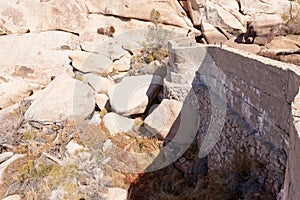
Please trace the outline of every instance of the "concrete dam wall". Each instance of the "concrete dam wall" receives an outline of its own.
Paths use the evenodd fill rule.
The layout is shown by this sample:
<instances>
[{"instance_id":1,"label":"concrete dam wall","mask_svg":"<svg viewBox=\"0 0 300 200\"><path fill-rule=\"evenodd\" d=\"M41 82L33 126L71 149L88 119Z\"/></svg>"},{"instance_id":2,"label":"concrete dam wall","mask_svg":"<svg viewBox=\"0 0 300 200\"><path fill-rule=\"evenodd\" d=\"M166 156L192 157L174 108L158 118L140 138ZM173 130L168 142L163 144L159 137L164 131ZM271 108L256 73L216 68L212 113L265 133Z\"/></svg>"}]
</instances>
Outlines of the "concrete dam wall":
<instances>
[{"instance_id":1,"label":"concrete dam wall","mask_svg":"<svg viewBox=\"0 0 300 200\"><path fill-rule=\"evenodd\" d=\"M199 148L199 158L207 157L208 163L208 174L213 175L222 173L237 174L243 179L226 177L227 184L239 185L244 188L245 197L249 193L260 189L278 199L294 199L300 196L297 191L300 173L297 169L300 165L300 159L297 150L300 146L297 126L299 122L299 103L296 96L299 90L300 70L296 66L249 54L225 47L217 46L203 46L181 39L169 41L169 65L167 71L167 76L164 81L165 97L186 102L193 101L197 103L200 115L200 124L197 136L197 144Z\"/></svg>"}]
</instances>

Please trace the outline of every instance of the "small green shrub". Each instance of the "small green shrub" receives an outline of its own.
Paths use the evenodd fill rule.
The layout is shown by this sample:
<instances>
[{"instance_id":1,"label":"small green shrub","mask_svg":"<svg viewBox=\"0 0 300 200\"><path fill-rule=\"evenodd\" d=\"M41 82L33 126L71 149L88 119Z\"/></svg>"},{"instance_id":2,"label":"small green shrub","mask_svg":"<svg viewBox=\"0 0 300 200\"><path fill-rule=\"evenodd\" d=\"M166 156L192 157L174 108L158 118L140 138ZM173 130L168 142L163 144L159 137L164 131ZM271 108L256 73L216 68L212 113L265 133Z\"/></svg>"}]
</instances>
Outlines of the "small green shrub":
<instances>
[{"instance_id":1,"label":"small green shrub","mask_svg":"<svg viewBox=\"0 0 300 200\"><path fill-rule=\"evenodd\" d=\"M144 48L146 56L145 57L145 63L149 63L155 60L160 60L158 61L165 59L168 55L166 50L164 50L167 44L168 32L167 30L163 29L161 19L160 20L161 15L159 11L154 9L153 9L150 14L150 18L152 25L148 25L148 31L145 36L145 41L141 42L141 43Z\"/></svg>"}]
</instances>

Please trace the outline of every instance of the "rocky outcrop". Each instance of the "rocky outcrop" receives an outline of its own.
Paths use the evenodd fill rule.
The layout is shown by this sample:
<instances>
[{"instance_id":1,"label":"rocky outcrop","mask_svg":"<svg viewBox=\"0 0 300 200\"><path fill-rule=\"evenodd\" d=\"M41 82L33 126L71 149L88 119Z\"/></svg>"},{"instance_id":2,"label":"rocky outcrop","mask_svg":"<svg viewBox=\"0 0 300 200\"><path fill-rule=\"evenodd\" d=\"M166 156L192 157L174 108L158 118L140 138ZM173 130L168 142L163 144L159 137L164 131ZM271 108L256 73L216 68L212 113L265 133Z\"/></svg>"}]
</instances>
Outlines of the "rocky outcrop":
<instances>
[{"instance_id":1,"label":"rocky outcrop","mask_svg":"<svg viewBox=\"0 0 300 200\"><path fill-rule=\"evenodd\" d=\"M239 6L237 1L219 1L221 2L208 1L206 5L206 10L207 10L205 14L206 17L204 21L208 21L207 22L212 24L217 27L223 28L230 33L237 34L241 33L245 31L246 19L239 11Z\"/></svg>"},{"instance_id":2,"label":"rocky outcrop","mask_svg":"<svg viewBox=\"0 0 300 200\"><path fill-rule=\"evenodd\" d=\"M297 136L297 112L290 118L290 105L299 86L298 71L295 66L278 63L251 55L258 54L278 60L300 64L299 51L300 44L298 36L275 37L284 21L284 12L290 8L290 2L286 0L280 2L256 0L252 2L244 0L189 0L185 1L167 0L156 1L144 0L139 1L75 0L6 1L0 0L0 54L0 118L2 122L0 128L0 180L8 180L6 173L14 173L8 185L4 184L0 186L0 198L5 198L4 194L25 194L34 185L43 186L45 174L51 176L47 181L52 181L53 175L58 176L58 182L50 183L38 198L62 199L71 187L77 189L70 194L82 192L89 198L126 199L127 192L104 181L104 172L100 169L102 164L112 163L120 158L127 166L119 166L118 170L133 168L142 173L150 165L141 167L138 158L127 156L130 151L137 154L146 152L159 159L173 155L178 144L185 146L192 144L200 150L199 156L210 161L204 164L206 174L214 169L229 165L236 152L251 160L250 173L242 190L245 199L257 191L259 196L263 188L274 196L281 189L286 162L289 135L291 139L284 194L286 199L297 199L298 175ZM226 85L227 104L241 116L243 123L235 119L231 112L227 118L220 138L204 134L210 121L214 126L211 130L223 129L222 116L221 102L216 102L215 91ZM200 162L193 162L186 153L185 158L177 168L184 172L185 177L193 186ZM171 142L175 147L168 146L170 152L160 153L159 148ZM222 48L211 45L203 47L195 43L195 37L204 43L217 44ZM122 174L117 181L134 182L132 177ZM158 27L151 12L154 9L160 12ZM163 49L151 48L155 40ZM167 41L181 36L178 44ZM259 159L261 169L253 168ZM258 188L249 187L253 180ZM116 142L119 148L111 154ZM167 46L171 47L168 53L164 51ZM243 53L225 46L245 51ZM293 111L298 109L294 101ZM218 109L209 107L215 103ZM14 162L24 155L25 159ZM66 183L63 179L74 180ZM208 71L200 71L207 66ZM14 196L6 198L26 198ZM75 118L81 119L75 124ZM207 116L211 112L216 115Z\"/></svg>"},{"instance_id":3,"label":"rocky outcrop","mask_svg":"<svg viewBox=\"0 0 300 200\"><path fill-rule=\"evenodd\" d=\"M296 44L295 41L291 40L286 37L282 36L278 36L280 37L275 37L272 41L265 45L266 48L280 51L285 50L295 50L299 49L299 45ZM300 35L298 38L300 39Z\"/></svg>"},{"instance_id":4,"label":"rocky outcrop","mask_svg":"<svg viewBox=\"0 0 300 200\"><path fill-rule=\"evenodd\" d=\"M277 60L284 61L282 62L292 63L298 65L300 65L299 44L299 39L300 37L295 35L291 35L287 36L283 36L275 37L272 41L265 45L266 48L258 52L259 55Z\"/></svg>"},{"instance_id":5,"label":"rocky outcrop","mask_svg":"<svg viewBox=\"0 0 300 200\"><path fill-rule=\"evenodd\" d=\"M225 42L224 45L229 46L227 47L232 47L232 48L240 50L245 52L249 52L254 54L258 54L262 49L262 47L256 44L247 44L234 42L238 39L235 37Z\"/></svg>"},{"instance_id":6,"label":"rocky outcrop","mask_svg":"<svg viewBox=\"0 0 300 200\"><path fill-rule=\"evenodd\" d=\"M89 12L94 13L100 13L106 15L112 15L127 18L139 19L141 20L152 21L149 14L152 9L157 9L161 14L161 20L163 23L177 26L185 28L192 28L192 24L182 8L178 2L179 1L173 0L169 1L165 0L159 1L143 0L138 2L133 0L126 1L124 0L116 2L112 2L107 0L103 1L95 0L88 0L86 2Z\"/></svg>"},{"instance_id":7,"label":"rocky outcrop","mask_svg":"<svg viewBox=\"0 0 300 200\"><path fill-rule=\"evenodd\" d=\"M289 1L286 0L282 1L268 1L268 2L261 0L255 0L251 2L250 2L246 0L240 0L241 11L246 14L253 16L255 16L256 13L261 13L270 14L275 13L280 14L284 12L289 9L290 4Z\"/></svg>"},{"instance_id":8,"label":"rocky outcrop","mask_svg":"<svg viewBox=\"0 0 300 200\"><path fill-rule=\"evenodd\" d=\"M7 160L13 156L15 154L12 152L3 152L5 153L1 153L0 156L0 163L1 163Z\"/></svg>"},{"instance_id":9,"label":"rocky outcrop","mask_svg":"<svg viewBox=\"0 0 300 200\"><path fill-rule=\"evenodd\" d=\"M79 50L80 48L78 37L66 32L56 31L48 31L50 32L30 33L23 35L9 35L0 37L0 45L1 49L10 49L7 51L0 51L0 57L1 61L0 68L1 77L3 77L6 82L16 78L21 78L33 84L36 87L33 89L40 89L46 86L51 80L51 76L57 76L63 72L72 73L72 69L69 63L68 55L70 50Z\"/></svg>"},{"instance_id":10,"label":"rocky outcrop","mask_svg":"<svg viewBox=\"0 0 300 200\"><path fill-rule=\"evenodd\" d=\"M276 35L280 30L282 23L283 25L283 20L281 16L276 14L267 14L269 15L263 14L258 14L253 17L253 18L250 24L249 22L249 27L245 36L244 36L247 42L251 42L260 45L264 45L270 42Z\"/></svg>"},{"instance_id":11,"label":"rocky outcrop","mask_svg":"<svg viewBox=\"0 0 300 200\"><path fill-rule=\"evenodd\" d=\"M4 34L17 33L36 32L50 30L63 30L76 33L79 29L83 27L85 21L87 21L87 12L84 2L76 0L74 1L69 0L69 1L58 0L50 1L25 1L19 2L18 0L8 1L1 0L0 4L2 5L0 9L0 13L2 24L2 31L6 33Z\"/></svg>"}]
</instances>

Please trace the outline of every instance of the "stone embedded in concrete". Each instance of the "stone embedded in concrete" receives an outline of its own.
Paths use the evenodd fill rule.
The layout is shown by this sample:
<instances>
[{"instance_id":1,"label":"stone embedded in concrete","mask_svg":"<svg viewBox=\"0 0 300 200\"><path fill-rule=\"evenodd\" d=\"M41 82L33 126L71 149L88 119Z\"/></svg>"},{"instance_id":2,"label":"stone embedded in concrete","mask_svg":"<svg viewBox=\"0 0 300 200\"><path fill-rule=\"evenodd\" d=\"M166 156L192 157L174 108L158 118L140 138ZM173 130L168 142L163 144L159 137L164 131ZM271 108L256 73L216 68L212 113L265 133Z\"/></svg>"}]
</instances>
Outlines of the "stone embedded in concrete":
<instances>
[{"instance_id":1,"label":"stone embedded in concrete","mask_svg":"<svg viewBox=\"0 0 300 200\"><path fill-rule=\"evenodd\" d=\"M294 148L289 148L288 158L284 184L284 190L283 192L284 196L283 200L289 200L296 199L299 197L300 193L299 188L298 190L300 183L300 172L299 174L300 162L299 164L300 156L299 152L300 150L300 137L299 139L300 121L299 117L300 115L300 93L298 92L292 104L292 119L291 130L289 133L290 137L289 139L290 141L289 145ZM298 88L299 90L299 85Z\"/></svg>"},{"instance_id":2,"label":"stone embedded in concrete","mask_svg":"<svg viewBox=\"0 0 300 200\"><path fill-rule=\"evenodd\" d=\"M66 74L62 74L54 79L42 92L33 102L25 114L25 120L44 121L62 121L71 118L79 118L84 119L93 113L95 105L94 94L91 88L80 81L73 79Z\"/></svg>"},{"instance_id":3,"label":"stone embedded in concrete","mask_svg":"<svg viewBox=\"0 0 300 200\"><path fill-rule=\"evenodd\" d=\"M132 130L134 126L134 124L133 120L126 117L120 115L116 113L111 112L104 115L103 121L104 125L108 130L111 135L115 135L115 134L124 132L128 132Z\"/></svg>"},{"instance_id":4,"label":"stone embedded in concrete","mask_svg":"<svg viewBox=\"0 0 300 200\"><path fill-rule=\"evenodd\" d=\"M82 76L83 80L83 81L87 82L87 84L91 86L95 91L95 92L99 93L103 93L108 94L108 92L114 88L115 84L112 80L109 79L96 74L89 73Z\"/></svg>"},{"instance_id":5,"label":"stone embedded in concrete","mask_svg":"<svg viewBox=\"0 0 300 200\"><path fill-rule=\"evenodd\" d=\"M122 81L117 84L113 90L109 93L110 103L112 108L115 112L120 114L126 116L134 114L140 114L144 112L150 102L154 99L158 92L162 84L162 80L159 76L151 75L143 75L139 76L131 76L123 78Z\"/></svg>"},{"instance_id":6,"label":"stone embedded in concrete","mask_svg":"<svg viewBox=\"0 0 300 200\"><path fill-rule=\"evenodd\" d=\"M269 184L268 190L272 195L276 196L281 188L286 164L285 160L288 147L288 134L290 130L290 106L291 96L295 95L298 91L299 81L299 77L295 79L294 74L300 74L300 72L296 66L282 63L247 53L241 54L240 51L225 47L221 48L215 47L207 47L205 51L198 49L194 46L185 48L182 44L182 51L188 51L191 49L199 54L198 58L189 57L193 63L205 61L207 63L200 63L196 66L211 66L207 64L208 57L218 68L218 74L214 74L216 81L222 81L226 87L226 92L227 102L230 107L227 111L232 109L240 115L243 122L247 121L248 125L242 125L242 122L234 123L230 120L226 121L221 135L215 138L217 142L209 156L209 170L218 169L221 167L220 163L230 163L235 152L244 152L246 156L251 156L258 157L268 164L265 166L266 170L263 174L254 174L261 181L260 185ZM199 111L201 117L199 131L197 138L201 151L201 144L205 139L205 134L209 128L211 117L206 115L210 114L207 108L215 106L209 98L213 94L202 95L194 84L193 90L199 95L198 99L208 98L207 102L199 102L200 107ZM174 61L171 53L170 67L174 68L180 63ZM286 189L286 193L294 192L295 188L293 186ZM220 115L217 110L216 113L212 113L213 119ZM265 179L266 176L272 177L272 184ZM290 162L296 163L295 153L289 153L295 157ZM226 115L226 119L231 118L233 113ZM172 71L175 75L181 73L181 71ZM255 158L250 157L249 160L255 162ZM170 78L171 83L176 79ZM145 126L147 126L147 117L145 121ZM290 169L293 174L297 173ZM178 48L176 45L172 48ZM202 112L203 109L208 112ZM246 147L246 151L242 149Z\"/></svg>"}]
</instances>

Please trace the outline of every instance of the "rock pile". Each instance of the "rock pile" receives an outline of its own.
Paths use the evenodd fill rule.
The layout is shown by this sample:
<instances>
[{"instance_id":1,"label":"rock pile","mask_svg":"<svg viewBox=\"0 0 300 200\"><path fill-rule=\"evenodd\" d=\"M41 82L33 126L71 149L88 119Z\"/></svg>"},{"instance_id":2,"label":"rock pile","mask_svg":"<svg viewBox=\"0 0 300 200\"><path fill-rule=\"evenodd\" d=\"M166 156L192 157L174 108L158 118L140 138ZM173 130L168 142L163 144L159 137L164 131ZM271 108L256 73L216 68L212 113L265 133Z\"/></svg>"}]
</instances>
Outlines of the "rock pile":
<instances>
[{"instance_id":1,"label":"rock pile","mask_svg":"<svg viewBox=\"0 0 300 200\"><path fill-rule=\"evenodd\" d=\"M2 188L0 192L1 198L11 199L30 198L35 194L41 198L59 199L79 196L85 191L85 198L126 199L127 191L111 184L111 179L103 176L104 170L99 160L93 157L101 152L108 154L122 133L129 134L124 136L124 143L133 139L140 141L147 135L152 136L156 134L141 127L143 121L149 113L149 108L160 101L157 96L162 97L162 80L166 71L167 55L162 51L150 52L151 38L146 38L154 25L149 17L152 8L165 8L160 10L161 18L159 30L167 30L164 33L167 37L160 41L166 47L168 39L188 35L189 31L197 32L178 2L174 1L165 1L149 4L149 12L140 12L134 2L127 2L124 6L130 9L125 12L109 2L105 2L106 8L98 6L97 1L87 1L85 5L80 2L72 2L70 8L66 1L16 2L2 2L4 6L0 8L1 18L1 49L9 49L0 53L1 61L0 94L0 116L4 123L0 126L1 140L0 164ZM12 184L18 184L26 180L31 183L42 185L39 192L35 187L33 195L20 187L8 188ZM169 121L171 126L175 119L165 119L171 116L159 116L154 120ZM81 184L74 186L74 191L69 191L68 187L77 181ZM49 186L43 186L46 174L49 179ZM36 15L30 15L27 10L37 9ZM60 170L68 172L66 176L60 177ZM53 188L56 178L62 182ZM85 177L89 183L83 183L80 177ZM75 163L76 171L69 171ZM167 16L171 9L173 17ZM19 174L15 178L9 179L15 174ZM64 182L70 178L75 181ZM50 21L48 16L55 16ZM129 32L120 35L124 30ZM166 128L164 135L168 133ZM112 14L117 16L106 16Z\"/></svg>"}]
</instances>

